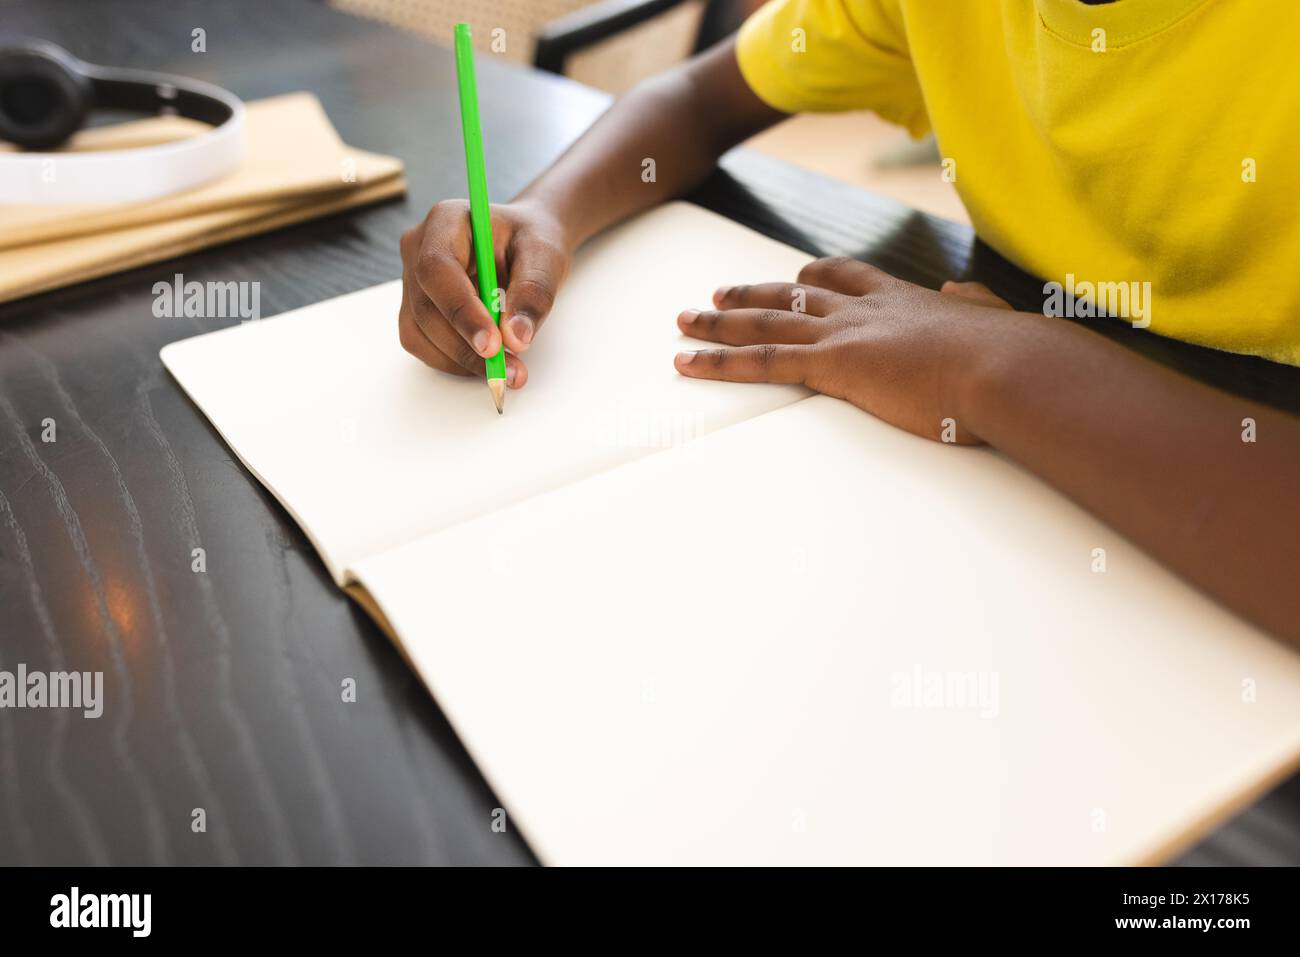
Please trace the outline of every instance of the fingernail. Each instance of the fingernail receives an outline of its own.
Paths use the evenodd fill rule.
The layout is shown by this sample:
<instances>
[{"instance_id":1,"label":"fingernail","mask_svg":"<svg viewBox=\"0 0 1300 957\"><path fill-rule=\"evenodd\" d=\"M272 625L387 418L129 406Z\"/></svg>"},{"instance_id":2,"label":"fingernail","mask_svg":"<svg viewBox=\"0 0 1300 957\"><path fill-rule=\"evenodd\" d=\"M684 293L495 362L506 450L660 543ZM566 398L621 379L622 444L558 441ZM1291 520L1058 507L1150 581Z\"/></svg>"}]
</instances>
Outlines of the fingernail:
<instances>
[{"instance_id":1,"label":"fingernail","mask_svg":"<svg viewBox=\"0 0 1300 957\"><path fill-rule=\"evenodd\" d=\"M511 364L507 364L506 379L508 386L513 386L517 376L517 370L515 366Z\"/></svg>"},{"instance_id":2,"label":"fingernail","mask_svg":"<svg viewBox=\"0 0 1300 957\"><path fill-rule=\"evenodd\" d=\"M474 334L472 342L476 352L485 357L491 356L488 350L490 338L489 333L485 330L480 329Z\"/></svg>"},{"instance_id":3,"label":"fingernail","mask_svg":"<svg viewBox=\"0 0 1300 957\"><path fill-rule=\"evenodd\" d=\"M691 363L697 354L693 352L683 352L677 354L676 359L679 364L684 365Z\"/></svg>"},{"instance_id":4,"label":"fingernail","mask_svg":"<svg viewBox=\"0 0 1300 957\"><path fill-rule=\"evenodd\" d=\"M700 313L698 310L690 309L682 312L679 318L683 323L688 325L694 322L699 317Z\"/></svg>"},{"instance_id":5,"label":"fingernail","mask_svg":"<svg viewBox=\"0 0 1300 957\"><path fill-rule=\"evenodd\" d=\"M535 331L534 325L531 319L523 315L516 315L510 321L510 325L511 329L515 335L522 343L527 344L531 341Z\"/></svg>"}]
</instances>

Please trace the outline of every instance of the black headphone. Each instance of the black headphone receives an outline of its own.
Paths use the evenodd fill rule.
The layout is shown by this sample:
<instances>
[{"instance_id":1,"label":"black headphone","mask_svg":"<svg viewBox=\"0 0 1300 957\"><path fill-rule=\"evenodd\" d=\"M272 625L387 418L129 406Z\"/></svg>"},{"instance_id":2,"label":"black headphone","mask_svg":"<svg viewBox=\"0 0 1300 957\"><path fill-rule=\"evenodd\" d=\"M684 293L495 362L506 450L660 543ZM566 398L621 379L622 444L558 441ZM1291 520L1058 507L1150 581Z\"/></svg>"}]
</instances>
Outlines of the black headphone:
<instances>
[{"instance_id":1,"label":"black headphone","mask_svg":"<svg viewBox=\"0 0 1300 957\"><path fill-rule=\"evenodd\" d=\"M241 164L245 150L244 108L238 97L203 81L131 69L108 68L84 63L57 46L39 40L0 41L0 138L23 148L19 151L0 151L0 203L91 203L143 201L190 189L231 173ZM97 108L160 115L175 115L203 122L213 127L197 136L150 146L102 151L45 152L64 142L84 124L89 113Z\"/></svg>"},{"instance_id":2,"label":"black headphone","mask_svg":"<svg viewBox=\"0 0 1300 957\"><path fill-rule=\"evenodd\" d=\"M62 143L83 125L88 114L95 109L123 110L153 114L175 114L219 127L230 120L241 108L238 99L221 88L183 78L128 69L107 68L85 63L54 44L38 40L24 40L0 42L0 138L28 150L48 150Z\"/></svg>"}]
</instances>

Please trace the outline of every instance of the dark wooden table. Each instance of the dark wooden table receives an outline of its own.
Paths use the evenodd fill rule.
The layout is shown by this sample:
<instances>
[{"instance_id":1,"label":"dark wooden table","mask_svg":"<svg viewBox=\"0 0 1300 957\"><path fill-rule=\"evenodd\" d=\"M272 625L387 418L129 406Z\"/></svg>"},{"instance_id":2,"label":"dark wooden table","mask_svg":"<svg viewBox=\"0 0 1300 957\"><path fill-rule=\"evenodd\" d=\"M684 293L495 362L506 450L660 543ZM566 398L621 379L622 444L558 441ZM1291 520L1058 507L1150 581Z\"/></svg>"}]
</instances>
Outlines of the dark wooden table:
<instances>
[{"instance_id":1,"label":"dark wooden table","mask_svg":"<svg viewBox=\"0 0 1300 957\"><path fill-rule=\"evenodd\" d=\"M379 630L333 586L301 531L235 459L160 366L159 347L227 322L154 318L152 285L181 271L188 281L260 281L262 314L271 315L399 276L398 235L435 201L464 192L452 64L447 50L306 0L0 1L0 32L48 38L93 62L166 70L218 82L247 99L296 90L313 90L348 143L403 158L411 186L410 197L0 307L0 669L104 671L107 705L98 721L63 711L0 711L0 863L81 864L531 863L534 858L519 836L490 829L495 800L436 706ZM952 275L975 274L1023 306L1041 302L1039 285L973 242L969 230L754 154L736 151L696 199L734 218L815 253L850 253L932 287ZM555 158L606 106L605 94L483 57L480 81L494 199L507 199ZM1300 862L1300 778L1292 780L1186 855L1191 863ZM1215 382L1293 409L1300 408L1300 379L1294 371L1168 343L1116 326L1107 333ZM206 29L207 53L190 52L193 28ZM207 572L190 570L194 547L206 549ZM357 702L342 702L341 682L355 679ZM42 420L57 422L57 441L42 442ZM190 828L197 807L206 812L206 833Z\"/></svg>"}]
</instances>

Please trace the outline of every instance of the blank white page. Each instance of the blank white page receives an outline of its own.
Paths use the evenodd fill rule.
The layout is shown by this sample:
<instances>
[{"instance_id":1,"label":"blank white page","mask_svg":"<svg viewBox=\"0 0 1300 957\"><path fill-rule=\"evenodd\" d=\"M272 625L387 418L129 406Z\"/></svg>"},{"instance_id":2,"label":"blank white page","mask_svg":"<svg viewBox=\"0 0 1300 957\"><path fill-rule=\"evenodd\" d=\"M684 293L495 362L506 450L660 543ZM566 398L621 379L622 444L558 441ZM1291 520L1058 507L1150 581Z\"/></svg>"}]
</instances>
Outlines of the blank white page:
<instances>
[{"instance_id":1,"label":"blank white page","mask_svg":"<svg viewBox=\"0 0 1300 957\"><path fill-rule=\"evenodd\" d=\"M525 837L544 862L555 864L1104 864L1164 859L1272 781L1300 756L1300 657L1197 593L1113 531L995 452L937 444L896 430L836 400L816 397L361 563L356 574L384 609L410 658ZM1105 572L1093 571L1097 548L1105 549Z\"/></svg>"},{"instance_id":2,"label":"blank white page","mask_svg":"<svg viewBox=\"0 0 1300 957\"><path fill-rule=\"evenodd\" d=\"M388 283L278 316L171 344L162 350L163 362L240 458L302 525L340 585L353 561L443 527L801 399L808 392L792 386L737 386L682 378L672 366L673 355L691 342L677 330L676 317L684 307L707 308L718 285L793 280L810 256L687 203L673 203L642 215L584 246L546 324L526 355L530 379L524 390L508 392L504 417L496 414L485 381L436 372L402 351L397 334L400 284Z\"/></svg>"}]
</instances>

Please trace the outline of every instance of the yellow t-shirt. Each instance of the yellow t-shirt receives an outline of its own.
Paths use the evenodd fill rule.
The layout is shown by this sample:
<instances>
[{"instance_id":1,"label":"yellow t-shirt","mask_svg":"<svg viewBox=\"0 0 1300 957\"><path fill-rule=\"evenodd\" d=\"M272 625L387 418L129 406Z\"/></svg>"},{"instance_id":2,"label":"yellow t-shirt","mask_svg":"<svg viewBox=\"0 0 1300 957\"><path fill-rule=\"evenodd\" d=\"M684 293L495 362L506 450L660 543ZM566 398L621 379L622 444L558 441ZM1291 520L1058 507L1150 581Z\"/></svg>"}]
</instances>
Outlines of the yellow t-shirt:
<instances>
[{"instance_id":1,"label":"yellow t-shirt","mask_svg":"<svg viewBox=\"0 0 1300 957\"><path fill-rule=\"evenodd\" d=\"M774 0L745 22L738 39L739 69L760 99L785 112L869 109L919 135L933 128L943 158L980 237L1024 270L1077 291L1086 302L1096 284L1130 284L1135 297L1150 282L1146 314L1113 308L1119 297L1111 285L1107 309L1165 336L1300 366L1300 15L1299 0L1121 0L1098 6L1071 0Z\"/></svg>"}]
</instances>

